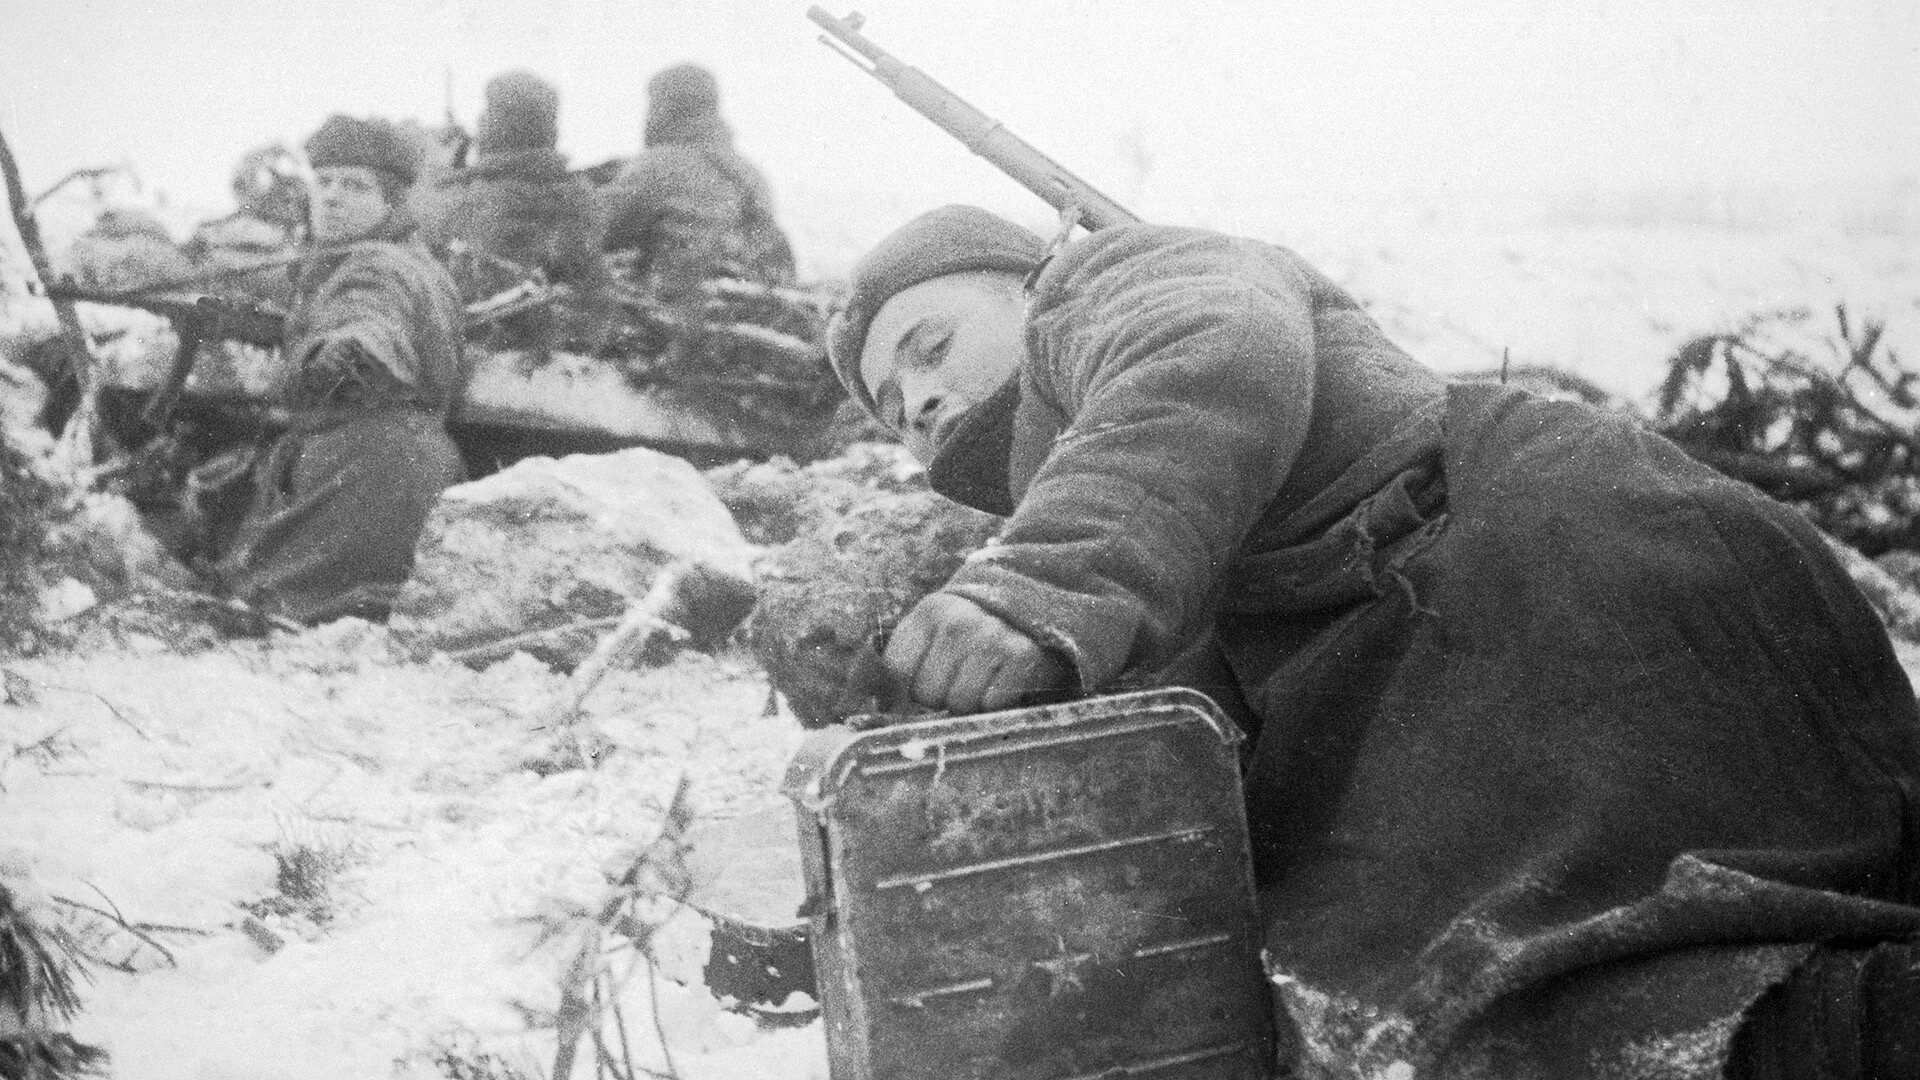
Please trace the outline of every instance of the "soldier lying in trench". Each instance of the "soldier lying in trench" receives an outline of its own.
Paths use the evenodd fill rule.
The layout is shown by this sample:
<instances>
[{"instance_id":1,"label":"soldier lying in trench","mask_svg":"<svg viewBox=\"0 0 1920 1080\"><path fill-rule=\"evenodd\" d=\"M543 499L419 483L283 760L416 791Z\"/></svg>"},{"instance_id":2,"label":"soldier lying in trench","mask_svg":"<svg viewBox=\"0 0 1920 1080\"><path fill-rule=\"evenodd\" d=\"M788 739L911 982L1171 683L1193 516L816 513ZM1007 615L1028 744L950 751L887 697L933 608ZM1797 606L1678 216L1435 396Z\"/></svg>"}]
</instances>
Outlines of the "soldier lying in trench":
<instances>
[{"instance_id":1,"label":"soldier lying in trench","mask_svg":"<svg viewBox=\"0 0 1920 1080\"><path fill-rule=\"evenodd\" d=\"M921 703L963 712L1004 707L1037 690L1192 685L1219 699L1253 735L1247 805L1276 1005L1304 1075L1351 1077L1825 1077L1920 1075L1920 711L1879 623L1809 524L1621 418L1495 385L1451 385L1392 345L1350 296L1287 250L1205 231L1138 225L1106 229L1049 254L1036 236L978 209L947 206L908 223L861 260L830 343L843 382L929 466L936 489L1008 518L1002 535L899 623L884 658Z\"/></svg>"}]
</instances>

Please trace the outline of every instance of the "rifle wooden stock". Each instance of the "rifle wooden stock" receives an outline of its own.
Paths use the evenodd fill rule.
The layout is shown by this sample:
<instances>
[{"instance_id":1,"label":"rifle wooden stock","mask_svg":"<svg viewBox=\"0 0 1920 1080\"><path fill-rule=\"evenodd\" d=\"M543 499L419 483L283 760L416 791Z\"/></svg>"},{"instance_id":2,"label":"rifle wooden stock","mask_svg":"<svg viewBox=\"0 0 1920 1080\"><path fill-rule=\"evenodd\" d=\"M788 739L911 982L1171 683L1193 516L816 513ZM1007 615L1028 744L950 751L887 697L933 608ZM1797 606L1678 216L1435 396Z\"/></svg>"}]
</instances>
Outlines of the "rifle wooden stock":
<instances>
[{"instance_id":1,"label":"rifle wooden stock","mask_svg":"<svg viewBox=\"0 0 1920 1080\"><path fill-rule=\"evenodd\" d=\"M808 18L872 66L855 64L889 87L898 98L1062 213L1079 210L1081 224L1091 230L1141 221L1139 217L1093 187L921 71L898 60L859 32L864 20L856 13L839 20L816 5L808 9Z\"/></svg>"}]
</instances>

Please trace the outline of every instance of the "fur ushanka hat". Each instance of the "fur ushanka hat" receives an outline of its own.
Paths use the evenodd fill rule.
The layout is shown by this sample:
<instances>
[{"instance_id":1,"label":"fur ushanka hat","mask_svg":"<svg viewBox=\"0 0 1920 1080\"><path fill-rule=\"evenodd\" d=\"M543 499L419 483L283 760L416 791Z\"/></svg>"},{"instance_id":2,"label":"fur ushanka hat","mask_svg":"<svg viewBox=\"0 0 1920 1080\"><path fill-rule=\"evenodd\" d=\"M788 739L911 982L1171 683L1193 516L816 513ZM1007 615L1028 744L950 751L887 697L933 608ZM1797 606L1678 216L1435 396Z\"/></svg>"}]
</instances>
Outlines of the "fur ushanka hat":
<instances>
[{"instance_id":1,"label":"fur ushanka hat","mask_svg":"<svg viewBox=\"0 0 1920 1080\"><path fill-rule=\"evenodd\" d=\"M482 154L516 150L553 150L557 144L558 91L554 86L531 72L516 70L500 74L489 81L485 89L486 104L478 122L476 149Z\"/></svg>"},{"instance_id":2,"label":"fur ushanka hat","mask_svg":"<svg viewBox=\"0 0 1920 1080\"><path fill-rule=\"evenodd\" d=\"M648 105L643 134L643 146L730 141L730 133L719 114L719 92L717 80L711 71L693 63L682 63L660 70L648 82Z\"/></svg>"},{"instance_id":3,"label":"fur ushanka hat","mask_svg":"<svg viewBox=\"0 0 1920 1080\"><path fill-rule=\"evenodd\" d=\"M404 187L413 183L417 176L419 164L417 151L393 124L381 119L362 119L336 114L329 117L315 133L306 140L304 147L309 165L314 168L350 166L368 168L387 173Z\"/></svg>"},{"instance_id":4,"label":"fur ushanka hat","mask_svg":"<svg viewBox=\"0 0 1920 1080\"><path fill-rule=\"evenodd\" d=\"M652 76L648 84L649 108L656 109L691 111L718 111L719 91L716 77L706 68L690 63L680 63L664 69Z\"/></svg>"}]
</instances>

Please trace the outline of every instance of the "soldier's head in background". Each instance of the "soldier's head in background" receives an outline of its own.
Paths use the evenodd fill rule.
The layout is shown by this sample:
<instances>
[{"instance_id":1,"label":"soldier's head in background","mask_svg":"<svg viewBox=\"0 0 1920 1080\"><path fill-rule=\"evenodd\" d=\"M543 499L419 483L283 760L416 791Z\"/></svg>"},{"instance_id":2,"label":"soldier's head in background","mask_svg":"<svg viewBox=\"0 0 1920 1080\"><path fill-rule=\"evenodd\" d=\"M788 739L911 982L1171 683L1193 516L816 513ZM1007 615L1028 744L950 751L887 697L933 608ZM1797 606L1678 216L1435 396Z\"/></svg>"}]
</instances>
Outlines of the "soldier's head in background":
<instances>
[{"instance_id":1,"label":"soldier's head in background","mask_svg":"<svg viewBox=\"0 0 1920 1080\"><path fill-rule=\"evenodd\" d=\"M417 148L391 123L378 119L360 119L337 114L328 118L303 146L313 174L310 203L312 235L317 243L341 243L364 239L380 232L403 201L419 170Z\"/></svg>"},{"instance_id":2,"label":"soldier's head in background","mask_svg":"<svg viewBox=\"0 0 1920 1080\"><path fill-rule=\"evenodd\" d=\"M681 63L666 68L655 74L648 82L648 107L642 145L695 144L711 141L728 141L730 132L719 114L719 93L717 80L709 69L691 63Z\"/></svg>"},{"instance_id":3,"label":"soldier's head in background","mask_svg":"<svg viewBox=\"0 0 1920 1080\"><path fill-rule=\"evenodd\" d=\"M481 158L521 152L553 151L557 148L558 90L553 84L529 71L511 70L490 78L484 89L485 106L478 120L475 150Z\"/></svg>"},{"instance_id":4,"label":"soldier's head in background","mask_svg":"<svg viewBox=\"0 0 1920 1080\"><path fill-rule=\"evenodd\" d=\"M278 142L257 147L247 152L236 164L231 181L231 188L237 205L248 214L291 231L306 223L308 192L298 158L288 146Z\"/></svg>"},{"instance_id":5,"label":"soldier's head in background","mask_svg":"<svg viewBox=\"0 0 1920 1080\"><path fill-rule=\"evenodd\" d=\"M925 213L886 237L855 264L848 303L829 328L829 347L835 370L853 398L896 434L919 460L930 463L971 409L996 395L1016 376L1025 358L1025 280L1042 262L1045 246L1038 236L985 210L956 204Z\"/></svg>"}]
</instances>

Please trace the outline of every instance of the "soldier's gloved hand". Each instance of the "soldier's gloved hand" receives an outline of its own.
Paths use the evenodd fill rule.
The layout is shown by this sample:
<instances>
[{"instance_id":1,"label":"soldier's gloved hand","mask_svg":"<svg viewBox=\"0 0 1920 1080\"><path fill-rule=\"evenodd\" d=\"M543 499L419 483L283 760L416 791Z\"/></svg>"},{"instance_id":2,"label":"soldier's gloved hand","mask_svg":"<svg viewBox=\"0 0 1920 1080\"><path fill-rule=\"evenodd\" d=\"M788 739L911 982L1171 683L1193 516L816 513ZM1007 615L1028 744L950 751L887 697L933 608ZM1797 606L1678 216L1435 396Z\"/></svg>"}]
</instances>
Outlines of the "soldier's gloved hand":
<instances>
[{"instance_id":1,"label":"soldier's gloved hand","mask_svg":"<svg viewBox=\"0 0 1920 1080\"><path fill-rule=\"evenodd\" d=\"M920 601L893 631L883 659L920 703L959 714L1014 707L1027 694L1061 688L1071 674L1068 665L1055 653L968 599L937 591Z\"/></svg>"},{"instance_id":2,"label":"soldier's gloved hand","mask_svg":"<svg viewBox=\"0 0 1920 1080\"><path fill-rule=\"evenodd\" d=\"M376 400L402 386L391 372L355 340L349 339L331 339L311 353L300 374L301 384L308 396L316 400L342 405L362 404Z\"/></svg>"}]
</instances>

